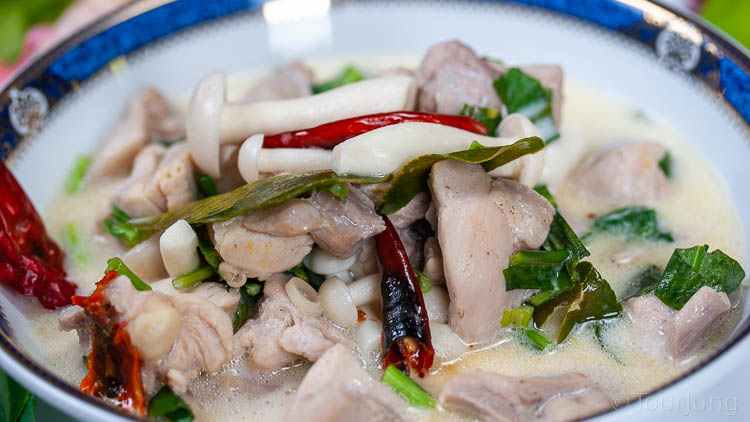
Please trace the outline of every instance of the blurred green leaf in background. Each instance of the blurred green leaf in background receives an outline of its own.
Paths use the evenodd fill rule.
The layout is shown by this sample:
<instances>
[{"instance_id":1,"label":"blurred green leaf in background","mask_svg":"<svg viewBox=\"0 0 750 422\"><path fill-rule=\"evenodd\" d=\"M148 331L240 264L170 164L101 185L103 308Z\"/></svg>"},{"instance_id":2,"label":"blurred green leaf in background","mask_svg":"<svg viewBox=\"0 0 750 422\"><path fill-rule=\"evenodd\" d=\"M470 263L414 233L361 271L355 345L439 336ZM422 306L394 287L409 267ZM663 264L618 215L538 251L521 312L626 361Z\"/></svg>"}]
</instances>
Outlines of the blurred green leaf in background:
<instances>
[{"instance_id":1,"label":"blurred green leaf in background","mask_svg":"<svg viewBox=\"0 0 750 422\"><path fill-rule=\"evenodd\" d=\"M11 64L17 60L21 54L27 30L37 23L51 23L58 17L71 2L71 0L0 0L0 63Z\"/></svg>"},{"instance_id":2,"label":"blurred green leaf in background","mask_svg":"<svg viewBox=\"0 0 750 422\"><path fill-rule=\"evenodd\" d=\"M8 376L0 369L0 422L35 422L35 417L36 399L23 387Z\"/></svg>"},{"instance_id":3,"label":"blurred green leaf in background","mask_svg":"<svg viewBox=\"0 0 750 422\"><path fill-rule=\"evenodd\" d=\"M728 33L746 47L750 49L750 1L746 0L708 0L703 5L701 11L704 18L716 25Z\"/></svg>"}]
</instances>

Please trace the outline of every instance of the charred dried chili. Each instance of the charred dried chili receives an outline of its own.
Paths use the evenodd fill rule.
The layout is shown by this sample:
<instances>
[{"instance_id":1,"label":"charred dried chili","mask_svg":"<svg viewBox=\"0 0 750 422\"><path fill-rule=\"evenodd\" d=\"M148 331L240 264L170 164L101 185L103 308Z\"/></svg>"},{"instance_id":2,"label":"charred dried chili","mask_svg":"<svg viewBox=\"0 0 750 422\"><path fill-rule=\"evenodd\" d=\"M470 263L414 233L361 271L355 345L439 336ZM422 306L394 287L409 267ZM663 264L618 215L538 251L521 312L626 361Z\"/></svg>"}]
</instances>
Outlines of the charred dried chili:
<instances>
[{"instance_id":1,"label":"charred dried chili","mask_svg":"<svg viewBox=\"0 0 750 422\"><path fill-rule=\"evenodd\" d=\"M422 378L433 365L434 350L432 345L427 311L417 277L411 266L405 249L395 228L387 217L383 217L387 228L375 237L377 251L383 274L381 287L383 302L384 359L383 365L386 369L391 363L404 371L414 371Z\"/></svg>"},{"instance_id":2,"label":"charred dried chili","mask_svg":"<svg viewBox=\"0 0 750 422\"><path fill-rule=\"evenodd\" d=\"M141 375L141 360L138 351L132 344L124 323L116 323L114 309L104 294L105 287L120 274L110 270L97 284L95 292L87 297L75 296L71 299L74 304L82 307L93 321L92 338L92 346L87 358L87 373L80 385L81 391L90 395L106 399L131 412L144 416L146 411L146 400Z\"/></svg>"},{"instance_id":3,"label":"charred dried chili","mask_svg":"<svg viewBox=\"0 0 750 422\"><path fill-rule=\"evenodd\" d=\"M69 305L71 296L75 294L76 286L67 280L63 265L63 253L53 240L48 237L43 223L30 200L15 178L5 165L0 162L0 282L11 287L23 295L36 297L45 308L52 309Z\"/></svg>"},{"instance_id":4,"label":"charred dried chili","mask_svg":"<svg viewBox=\"0 0 750 422\"><path fill-rule=\"evenodd\" d=\"M263 148L308 148L313 147L329 149L348 139L382 127L405 122L421 122L441 124L454 127L483 135L487 133L486 127L481 123L470 117L464 116L445 115L405 111L380 113L341 120L325 124L312 128L266 136L263 143Z\"/></svg>"}]
</instances>

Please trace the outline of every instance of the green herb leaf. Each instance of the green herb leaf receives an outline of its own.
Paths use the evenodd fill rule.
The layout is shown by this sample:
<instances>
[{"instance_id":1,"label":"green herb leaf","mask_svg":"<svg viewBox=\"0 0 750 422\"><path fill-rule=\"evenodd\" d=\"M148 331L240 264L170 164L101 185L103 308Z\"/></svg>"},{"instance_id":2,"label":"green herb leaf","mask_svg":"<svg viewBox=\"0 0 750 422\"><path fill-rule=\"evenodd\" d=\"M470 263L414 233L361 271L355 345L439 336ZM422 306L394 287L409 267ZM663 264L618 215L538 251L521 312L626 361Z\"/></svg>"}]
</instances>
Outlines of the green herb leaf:
<instances>
[{"instance_id":1,"label":"green herb leaf","mask_svg":"<svg viewBox=\"0 0 750 422\"><path fill-rule=\"evenodd\" d=\"M445 160L450 159L472 164L482 164L486 170L490 171L521 157L541 150L545 145L539 137L528 137L520 140L510 145L495 147L487 147L480 149L471 149L445 154L431 154L418 157L406 163L391 175L391 186L386 192L378 209L379 213L386 215L394 213L404 206L419 193L428 190L427 180L430 170L435 163Z\"/></svg>"},{"instance_id":2,"label":"green herb leaf","mask_svg":"<svg viewBox=\"0 0 750 422\"><path fill-rule=\"evenodd\" d=\"M70 0L24 0L6 1L0 2L0 62L12 65L20 56L27 30L37 23L45 23L54 21L72 1Z\"/></svg>"},{"instance_id":3,"label":"green herb leaf","mask_svg":"<svg viewBox=\"0 0 750 422\"><path fill-rule=\"evenodd\" d=\"M205 265L207 266L202 266L195 270L177 277L173 279L172 284L175 289L186 289L194 287L206 280L210 278L216 274L214 270L211 266Z\"/></svg>"},{"instance_id":4,"label":"green herb leaf","mask_svg":"<svg viewBox=\"0 0 750 422\"><path fill-rule=\"evenodd\" d=\"M129 223L130 217L122 210L116 206L113 205L112 213L111 216L104 220L103 223L105 230L122 243L128 247L132 247L138 244L140 241L145 240L144 235L138 228Z\"/></svg>"},{"instance_id":5,"label":"green herb leaf","mask_svg":"<svg viewBox=\"0 0 750 422\"><path fill-rule=\"evenodd\" d=\"M221 262L221 258L219 254L209 240L201 239L200 238L198 247L201 254L206 262L214 271L218 271L218 268Z\"/></svg>"},{"instance_id":6,"label":"green herb leaf","mask_svg":"<svg viewBox=\"0 0 750 422\"><path fill-rule=\"evenodd\" d=\"M194 416L186 402L175 393L167 386L163 386L151 399L148 406L148 417L174 422L193 422Z\"/></svg>"},{"instance_id":7,"label":"green herb leaf","mask_svg":"<svg viewBox=\"0 0 750 422\"><path fill-rule=\"evenodd\" d=\"M739 263L718 249L708 254L708 244L685 249L675 249L654 292L657 297L664 303L674 309L680 310L688 300L703 286L708 286L714 289L728 294L737 289L744 279L745 273Z\"/></svg>"},{"instance_id":8,"label":"green herb leaf","mask_svg":"<svg viewBox=\"0 0 750 422\"><path fill-rule=\"evenodd\" d=\"M338 76L330 80L317 85L313 85L312 90L314 94L318 94L348 84L360 81L365 79L364 74L356 67L352 65L348 65L342 70Z\"/></svg>"},{"instance_id":9,"label":"green herb leaf","mask_svg":"<svg viewBox=\"0 0 750 422\"><path fill-rule=\"evenodd\" d=\"M654 265L650 265L631 280L628 284L628 288L622 296L621 302L633 297L645 295L654 291L662 277L663 270Z\"/></svg>"},{"instance_id":10,"label":"green herb leaf","mask_svg":"<svg viewBox=\"0 0 750 422\"><path fill-rule=\"evenodd\" d=\"M317 291L325 280L325 276L319 274L314 272L308 268L302 263L300 263L286 272L305 281L309 283Z\"/></svg>"},{"instance_id":11,"label":"green herb leaf","mask_svg":"<svg viewBox=\"0 0 750 422\"><path fill-rule=\"evenodd\" d=\"M659 159L658 165L662 172L668 179L672 177L672 157L668 150L660 160Z\"/></svg>"},{"instance_id":12,"label":"green herb leaf","mask_svg":"<svg viewBox=\"0 0 750 422\"><path fill-rule=\"evenodd\" d=\"M256 315L258 310L258 303L260 299L263 288L263 285L254 281L249 281L239 289L240 293L240 301L234 315L233 324L233 330L235 334L246 322L248 320Z\"/></svg>"},{"instance_id":13,"label":"green herb leaf","mask_svg":"<svg viewBox=\"0 0 750 422\"><path fill-rule=\"evenodd\" d=\"M544 250L551 251L566 250L570 252L570 258L568 262L568 267L570 275L576 277L572 270L578 261L590 255L590 253L581 240L560 213L555 200L553 196L545 185L539 185L535 187L535 191L547 199L552 204L556 211L551 224L548 236L542 247Z\"/></svg>"},{"instance_id":14,"label":"green herb leaf","mask_svg":"<svg viewBox=\"0 0 750 422\"><path fill-rule=\"evenodd\" d=\"M483 124L486 127L488 136L496 136L496 130L502 119L502 116L499 110L492 108L479 107L467 104L464 104L459 114L462 115L471 117Z\"/></svg>"},{"instance_id":15,"label":"green herb leaf","mask_svg":"<svg viewBox=\"0 0 750 422\"><path fill-rule=\"evenodd\" d=\"M393 390L407 401L412 406L424 408L435 408L436 402L432 397L407 375L392 364L386 368L383 375L382 382L390 386Z\"/></svg>"},{"instance_id":16,"label":"green herb leaf","mask_svg":"<svg viewBox=\"0 0 750 422\"><path fill-rule=\"evenodd\" d=\"M214 180L210 175L202 174L197 177L197 186L200 192L203 197L209 197L214 196L218 194L218 189Z\"/></svg>"},{"instance_id":17,"label":"green herb leaf","mask_svg":"<svg viewBox=\"0 0 750 422\"><path fill-rule=\"evenodd\" d=\"M148 291L152 290L151 286L146 283L131 270L127 267L125 263L118 257L113 257L115 258L110 258L107 262L106 272L114 271L123 276L127 277L130 281L135 289L139 291Z\"/></svg>"},{"instance_id":18,"label":"green herb leaf","mask_svg":"<svg viewBox=\"0 0 750 422\"><path fill-rule=\"evenodd\" d=\"M35 417L34 413L36 404L34 396L22 386L6 374L0 369L0 421L6 422L35 422Z\"/></svg>"},{"instance_id":19,"label":"green herb leaf","mask_svg":"<svg viewBox=\"0 0 750 422\"><path fill-rule=\"evenodd\" d=\"M746 1L728 0L707 0L704 4L702 10L703 17L720 27L735 38L746 47L750 49L750 27L747 23L747 17L750 16L750 3Z\"/></svg>"},{"instance_id":20,"label":"green herb leaf","mask_svg":"<svg viewBox=\"0 0 750 422\"><path fill-rule=\"evenodd\" d=\"M593 224L591 230L591 234L602 233L608 233L623 236L628 240L637 239L641 239L658 241L673 242L674 240L670 233L660 231L655 210L646 207L638 206L620 208L596 219Z\"/></svg>"},{"instance_id":21,"label":"green herb leaf","mask_svg":"<svg viewBox=\"0 0 750 422\"><path fill-rule=\"evenodd\" d=\"M82 187L87 172L92 162L92 158L87 155L81 155L76 160L66 179L65 188L67 194L72 194L80 191Z\"/></svg>"},{"instance_id":22,"label":"green herb leaf","mask_svg":"<svg viewBox=\"0 0 750 422\"><path fill-rule=\"evenodd\" d=\"M83 242L81 242L77 227L74 223L69 223L64 225L63 230L63 244L68 255L72 257L73 260L78 267L84 267L87 263L89 258L86 252L86 248Z\"/></svg>"},{"instance_id":23,"label":"green herb leaf","mask_svg":"<svg viewBox=\"0 0 750 422\"><path fill-rule=\"evenodd\" d=\"M593 328L594 336L596 340L603 352L610 356L613 360L622 365L625 363L619 358L617 354L612 351L605 341L604 334L605 329L605 324L602 322L598 322L593 324Z\"/></svg>"},{"instance_id":24,"label":"green herb leaf","mask_svg":"<svg viewBox=\"0 0 750 422\"><path fill-rule=\"evenodd\" d=\"M432 286L432 282L430 278L426 275L423 273L419 271L415 271L417 278L419 282L420 289L424 295L425 294L427 293L431 290Z\"/></svg>"},{"instance_id":25,"label":"green herb leaf","mask_svg":"<svg viewBox=\"0 0 750 422\"><path fill-rule=\"evenodd\" d=\"M150 235L165 229L178 220L185 219L189 224L194 225L225 221L231 218L261 209L281 204L288 200L313 191L326 188L336 184L354 183L359 184L381 183L385 178L349 176L339 176L330 171L297 174L287 174L270 177L247 184L227 193L217 195L194 202L176 210L152 217L148 217L129 221L129 225L135 229L135 233L131 237L138 242L147 239Z\"/></svg>"},{"instance_id":26,"label":"green herb leaf","mask_svg":"<svg viewBox=\"0 0 750 422\"><path fill-rule=\"evenodd\" d=\"M569 251L563 249L555 251L530 251L524 250L516 252L510 257L509 265L503 272L506 282L506 290L523 289L538 289L544 291L566 290L572 287L570 278L566 271L566 265L571 255Z\"/></svg>"},{"instance_id":27,"label":"green herb leaf","mask_svg":"<svg viewBox=\"0 0 750 422\"><path fill-rule=\"evenodd\" d=\"M496 91L506 108L508 113L521 113L530 119L540 130L545 141L549 143L560 137L555 127L552 110L552 91L542 85L540 81L518 68L512 68L493 82Z\"/></svg>"},{"instance_id":28,"label":"green herb leaf","mask_svg":"<svg viewBox=\"0 0 750 422\"><path fill-rule=\"evenodd\" d=\"M622 307L608 283L601 276L590 262L580 262L576 267L579 281L573 290L571 302L563 319L558 337L558 342L565 341L575 324L580 324L590 321L611 318L619 315L622 311Z\"/></svg>"},{"instance_id":29,"label":"green herb leaf","mask_svg":"<svg viewBox=\"0 0 750 422\"><path fill-rule=\"evenodd\" d=\"M349 193L349 187L345 184L332 184L334 185L327 186L320 191L328 192L341 201L345 201L348 197Z\"/></svg>"},{"instance_id":30,"label":"green herb leaf","mask_svg":"<svg viewBox=\"0 0 750 422\"><path fill-rule=\"evenodd\" d=\"M524 328L520 330L527 342L536 349L540 351L544 350L553 343L545 336L543 332L535 328Z\"/></svg>"},{"instance_id":31,"label":"green herb leaf","mask_svg":"<svg viewBox=\"0 0 750 422\"><path fill-rule=\"evenodd\" d=\"M501 320L501 326L506 327L515 327L524 328L528 327L532 320L534 308L530 306L522 306L515 308L506 308L503 313Z\"/></svg>"}]
</instances>

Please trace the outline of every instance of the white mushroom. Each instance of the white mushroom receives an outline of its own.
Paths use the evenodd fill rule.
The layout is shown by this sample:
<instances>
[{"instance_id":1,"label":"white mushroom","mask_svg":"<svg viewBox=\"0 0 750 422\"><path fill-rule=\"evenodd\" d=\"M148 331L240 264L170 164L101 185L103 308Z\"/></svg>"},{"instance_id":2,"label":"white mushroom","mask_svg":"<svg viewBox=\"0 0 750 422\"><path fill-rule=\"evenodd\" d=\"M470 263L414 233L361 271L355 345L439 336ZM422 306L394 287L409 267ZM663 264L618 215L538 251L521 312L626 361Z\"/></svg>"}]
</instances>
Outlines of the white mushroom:
<instances>
[{"instance_id":1,"label":"white mushroom","mask_svg":"<svg viewBox=\"0 0 750 422\"><path fill-rule=\"evenodd\" d=\"M365 176L381 176L392 172L409 160L422 155L435 153L442 154L468 149L474 140L488 147L509 145L522 138L529 136L497 137L484 136L449 126L431 123L415 122L409 122L383 127L352 138L333 148L332 167L337 174L355 174ZM499 168L492 175L522 179L526 185L533 180L534 185L537 181L537 167L543 163L543 150Z\"/></svg>"},{"instance_id":2,"label":"white mushroom","mask_svg":"<svg viewBox=\"0 0 750 422\"><path fill-rule=\"evenodd\" d=\"M260 173L274 173L285 172L294 173L330 169L332 153L328 150L309 148L276 148L266 149L262 148L264 137L261 133L250 137L243 143L239 150L238 161L239 172L244 180L249 183L258 179Z\"/></svg>"},{"instance_id":3,"label":"white mushroom","mask_svg":"<svg viewBox=\"0 0 750 422\"><path fill-rule=\"evenodd\" d=\"M324 315L333 322L343 327L353 327L357 320L357 306L374 302L380 300L380 274L372 274L351 283L347 286L343 281L335 277L328 278L321 286L319 292L320 302Z\"/></svg>"},{"instance_id":4,"label":"white mushroom","mask_svg":"<svg viewBox=\"0 0 750 422\"><path fill-rule=\"evenodd\" d=\"M319 295L311 285L301 278L293 277L285 284L285 290L290 300L301 313L308 316L319 316L322 312L321 306L319 302Z\"/></svg>"},{"instance_id":5,"label":"white mushroom","mask_svg":"<svg viewBox=\"0 0 750 422\"><path fill-rule=\"evenodd\" d=\"M196 165L204 172L214 177L220 177L219 150L220 143L238 143L254 134L273 134L291 130L308 128L329 122L368 114L413 109L416 96L416 84L413 77L402 75L393 75L370 79L340 87L317 95L292 99L238 104L225 104L226 74L214 73L202 80L195 89L188 108L186 128L187 139Z\"/></svg>"},{"instance_id":6,"label":"white mushroom","mask_svg":"<svg viewBox=\"0 0 750 422\"><path fill-rule=\"evenodd\" d=\"M189 224L184 220L178 220L165 230L162 234L159 241L159 248L161 253L161 257L168 274L173 277L179 276L192 271L198 268L200 264L200 260L197 249L198 245L198 238L195 232Z\"/></svg>"},{"instance_id":7,"label":"white mushroom","mask_svg":"<svg viewBox=\"0 0 750 422\"><path fill-rule=\"evenodd\" d=\"M467 346L455 332L448 325L441 323L430 322L431 341L437 357L441 363L447 363L460 357L468 350Z\"/></svg>"},{"instance_id":8,"label":"white mushroom","mask_svg":"<svg viewBox=\"0 0 750 422\"><path fill-rule=\"evenodd\" d=\"M359 324L356 336L356 341L361 355L367 357L379 354L381 352L382 336L382 322L368 319Z\"/></svg>"},{"instance_id":9,"label":"white mushroom","mask_svg":"<svg viewBox=\"0 0 750 422\"><path fill-rule=\"evenodd\" d=\"M319 248L315 247L309 255L305 259L305 263L313 272L327 276L332 275L346 271L353 266L357 259L356 254L346 258L338 258Z\"/></svg>"}]
</instances>

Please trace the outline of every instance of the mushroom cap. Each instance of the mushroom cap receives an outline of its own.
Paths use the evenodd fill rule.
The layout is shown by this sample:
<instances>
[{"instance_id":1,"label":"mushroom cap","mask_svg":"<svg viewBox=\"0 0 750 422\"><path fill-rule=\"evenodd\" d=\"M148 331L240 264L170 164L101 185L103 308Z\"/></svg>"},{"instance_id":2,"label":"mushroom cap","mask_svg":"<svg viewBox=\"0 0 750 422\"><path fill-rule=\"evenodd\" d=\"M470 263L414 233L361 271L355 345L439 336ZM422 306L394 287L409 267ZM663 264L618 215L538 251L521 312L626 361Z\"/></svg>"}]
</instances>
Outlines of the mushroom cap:
<instances>
[{"instance_id":1,"label":"mushroom cap","mask_svg":"<svg viewBox=\"0 0 750 422\"><path fill-rule=\"evenodd\" d=\"M356 324L357 318L357 309L353 302L347 286L343 281L335 277L330 277L321 286L319 290L320 303L323 309L323 312L326 317L338 325L344 327L352 327Z\"/></svg>"},{"instance_id":2,"label":"mushroom cap","mask_svg":"<svg viewBox=\"0 0 750 422\"><path fill-rule=\"evenodd\" d=\"M193 161L201 171L215 178L219 178L221 174L220 157L220 143L221 117L225 100L225 94L226 74L218 72L209 75L200 81L194 91L190 101L186 118L186 130L187 140Z\"/></svg>"},{"instance_id":3,"label":"mushroom cap","mask_svg":"<svg viewBox=\"0 0 750 422\"><path fill-rule=\"evenodd\" d=\"M251 136L244 141L239 149L237 163L240 174L245 182L250 183L258 179L259 173L258 157L264 141L264 134L257 134Z\"/></svg>"},{"instance_id":4,"label":"mushroom cap","mask_svg":"<svg viewBox=\"0 0 750 422\"><path fill-rule=\"evenodd\" d=\"M308 316L316 316L321 314L322 312L321 306L319 302L319 296L312 286L304 280L297 277L293 277L285 284L285 290L290 300L301 313Z\"/></svg>"}]
</instances>

